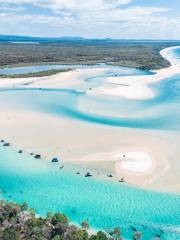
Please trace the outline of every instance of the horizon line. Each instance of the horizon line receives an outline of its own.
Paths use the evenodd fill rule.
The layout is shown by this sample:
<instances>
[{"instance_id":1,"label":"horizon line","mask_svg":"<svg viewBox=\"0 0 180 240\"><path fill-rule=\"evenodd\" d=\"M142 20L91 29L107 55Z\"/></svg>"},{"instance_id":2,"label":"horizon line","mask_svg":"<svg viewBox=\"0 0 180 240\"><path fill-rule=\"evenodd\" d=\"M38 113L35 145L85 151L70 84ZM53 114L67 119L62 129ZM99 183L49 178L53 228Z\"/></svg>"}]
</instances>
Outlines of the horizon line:
<instances>
[{"instance_id":1,"label":"horizon line","mask_svg":"<svg viewBox=\"0 0 180 240\"><path fill-rule=\"evenodd\" d=\"M104 40L121 41L180 41L180 39L167 39L155 38L156 39L149 38L151 39L145 38L112 38L108 37L102 38L95 38L79 36L61 36L57 37L49 36L40 36L24 35L6 34L0 34L0 38L3 37L9 37L26 38L43 39L55 39L59 40L64 39L68 39L87 40Z\"/></svg>"}]
</instances>

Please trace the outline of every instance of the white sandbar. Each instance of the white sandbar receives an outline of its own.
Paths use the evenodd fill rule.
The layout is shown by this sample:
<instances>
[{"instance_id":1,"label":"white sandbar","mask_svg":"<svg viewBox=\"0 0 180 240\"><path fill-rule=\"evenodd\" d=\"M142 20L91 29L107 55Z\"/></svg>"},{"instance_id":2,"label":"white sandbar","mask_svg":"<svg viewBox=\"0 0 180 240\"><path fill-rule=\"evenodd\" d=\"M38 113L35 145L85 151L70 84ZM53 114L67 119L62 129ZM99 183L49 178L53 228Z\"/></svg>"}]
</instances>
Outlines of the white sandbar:
<instances>
[{"instance_id":1,"label":"white sandbar","mask_svg":"<svg viewBox=\"0 0 180 240\"><path fill-rule=\"evenodd\" d=\"M155 94L151 88L150 89L150 84L166 79L174 75L176 75L180 74L180 61L176 60L171 54L172 50L180 47L172 47L164 49L163 49L160 53L166 60L170 62L171 66L170 67L154 71L154 75L147 75L131 76L113 77L107 78L105 83L101 86L96 88L91 91L89 91L89 94L98 95L104 95L117 96L132 99L145 99L153 97Z\"/></svg>"},{"instance_id":2,"label":"white sandbar","mask_svg":"<svg viewBox=\"0 0 180 240\"><path fill-rule=\"evenodd\" d=\"M151 170L153 166L153 160L151 156L147 152L139 151L137 152L133 152L121 153L116 157L120 159L116 162L116 168L118 168L125 169L125 170L137 173L144 173Z\"/></svg>"}]
</instances>

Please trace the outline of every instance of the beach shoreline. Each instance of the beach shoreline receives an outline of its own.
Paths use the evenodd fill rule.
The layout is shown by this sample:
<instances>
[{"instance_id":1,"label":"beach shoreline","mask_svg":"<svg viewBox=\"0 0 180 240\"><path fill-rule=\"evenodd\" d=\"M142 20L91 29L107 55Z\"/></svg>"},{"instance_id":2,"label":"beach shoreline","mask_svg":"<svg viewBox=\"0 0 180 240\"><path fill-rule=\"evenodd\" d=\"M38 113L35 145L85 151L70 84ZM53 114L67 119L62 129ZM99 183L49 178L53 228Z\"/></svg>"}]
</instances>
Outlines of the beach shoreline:
<instances>
[{"instance_id":1,"label":"beach shoreline","mask_svg":"<svg viewBox=\"0 0 180 240\"><path fill-rule=\"evenodd\" d=\"M118 179L124 178L128 184L150 189L161 191L170 191L179 192L180 186L176 181L178 173L174 174L177 165L176 158L179 154L175 142L179 142L179 136L174 133L166 133L164 134L160 131L139 130L96 125L92 125L88 123L69 119L65 117L61 118L44 113L38 112L5 110L0 112L0 130L3 138L11 142L15 147L24 149L30 152L34 152L41 153L44 159L50 160L55 156L62 158L64 163L74 163L91 170L89 171L97 170L97 172L102 170L106 174L111 173ZM94 94L98 96L102 94L123 97L133 99L146 99L154 96L154 93L149 86L150 84L171 76L180 73L180 64L173 63L169 56L171 49L168 48L161 51L161 55L171 62L171 67L159 70L154 75L138 76L131 76L107 78L107 84L121 84L121 86L109 87L106 85L100 86L86 92L88 94ZM0 84L0 88L50 88L59 89L66 88L70 89L74 88L83 82L86 78L94 76L98 73L100 73L105 69L97 68L95 69L78 69L70 72L62 73L51 76L38 78L18 79L1 79ZM51 122L51 127L46 125L47 122ZM105 139L103 143L100 143L101 139ZM86 136L79 134L85 132ZM97 144L94 142L96 138Z\"/></svg>"},{"instance_id":2,"label":"beach shoreline","mask_svg":"<svg viewBox=\"0 0 180 240\"><path fill-rule=\"evenodd\" d=\"M154 97L155 95L154 91L151 89L150 85L156 82L158 82L164 79L166 79L174 75L176 75L180 74L180 62L177 62L171 55L171 51L175 49L180 48L180 46L175 46L177 47L171 47L163 49L160 53L162 57L169 61L171 65L170 67L157 70L152 70L153 75L135 76L130 76L114 77L108 78L105 84L95 89L92 90L94 91L89 91L88 94L93 95L106 95L118 97L123 97L129 99L135 99L139 100L148 99Z\"/></svg>"},{"instance_id":3,"label":"beach shoreline","mask_svg":"<svg viewBox=\"0 0 180 240\"><path fill-rule=\"evenodd\" d=\"M144 100L155 96L155 92L151 88L151 84L155 83L168 78L174 75L180 74L180 62L176 61L171 55L171 51L174 49L180 48L180 46L176 46L163 49L160 53L162 57L169 61L171 65L170 67L157 70L150 70L154 74L146 75L124 76L119 77L117 76L110 77L106 77L105 82L100 86L94 87L86 90L86 94L90 95L99 96L103 95L106 96L122 97L127 99ZM75 88L77 87L89 78L94 77L98 74L101 74L107 68L103 68L102 69L100 65L99 68L74 69L70 71L62 73L58 73L54 75L41 77L17 78L0 78L0 88L12 87L15 88L55 88L59 89L66 88ZM107 67L108 70L108 64Z\"/></svg>"},{"instance_id":4,"label":"beach shoreline","mask_svg":"<svg viewBox=\"0 0 180 240\"><path fill-rule=\"evenodd\" d=\"M30 153L41 154L42 158L47 161L51 161L54 156L60 159L60 165L76 165L78 170L84 176L86 172L91 172L94 177L99 177L97 173L100 173L100 177L117 181L124 177L125 182L130 185L136 186L151 190L173 192L179 192L179 187L176 181L177 177L174 171L176 168L178 152L175 143L179 141L179 137L173 133L165 134L160 131L133 130L124 128L94 125L65 118L61 118L43 113L24 111L5 111L0 113L0 123L1 139L11 143L17 150L22 149ZM165 177L166 175L172 178L170 183ZM47 129L46 122L51 122L51 124ZM108 177L108 174L112 174L113 178ZM86 134L79 134L79 132L86 132ZM100 141L103 137L104 141ZM96 139L97 143L93 140Z\"/></svg>"}]
</instances>

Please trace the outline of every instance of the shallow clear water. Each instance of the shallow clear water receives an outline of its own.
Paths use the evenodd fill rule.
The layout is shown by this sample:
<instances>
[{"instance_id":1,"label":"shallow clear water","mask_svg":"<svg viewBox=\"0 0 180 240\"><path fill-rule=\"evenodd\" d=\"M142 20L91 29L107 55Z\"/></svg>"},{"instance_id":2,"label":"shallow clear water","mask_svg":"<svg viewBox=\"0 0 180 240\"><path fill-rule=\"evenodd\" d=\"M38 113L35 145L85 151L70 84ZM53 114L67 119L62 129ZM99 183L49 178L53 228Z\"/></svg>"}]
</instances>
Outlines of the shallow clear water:
<instances>
[{"instance_id":1,"label":"shallow clear water","mask_svg":"<svg viewBox=\"0 0 180 240\"><path fill-rule=\"evenodd\" d=\"M15 67L11 66L11 67L0 68L0 76L1 74L8 75L21 74L25 74L35 72L45 71L53 69L66 69L70 68L72 69L95 68L106 68L110 66L105 64L89 65L67 65L49 64L42 64L42 65ZM133 69L124 67L111 66L107 73L108 74L113 74L114 72L118 75L119 71L121 76L124 73L125 76L126 74L131 75L131 74L136 75L143 74L143 71L137 69ZM145 71L144 72L145 74Z\"/></svg>"},{"instance_id":2,"label":"shallow clear water","mask_svg":"<svg viewBox=\"0 0 180 240\"><path fill-rule=\"evenodd\" d=\"M103 182L99 180L84 178L73 173L73 169L69 170L60 170L53 164L44 162L43 160L36 160L27 154L19 154L14 150L10 148L4 148L0 146L0 187L2 190L2 196L7 199L19 202L27 201L31 207L35 208L37 213L44 214L48 211L61 211L68 215L72 221L79 223L84 219L88 219L92 227L107 229L116 226L122 226L125 233L126 238L130 238L132 232L129 227L131 225L137 227L137 229L143 231L144 239L151 239L151 237L163 230L162 239L179 239L180 217L180 196L160 193L148 192L132 188L116 183ZM90 87L102 84L106 76L113 76L114 74L125 75L152 74L147 72L125 68L111 67L102 74L85 80L83 87L79 86L75 89L4 89L0 89L0 110L7 109L23 109L54 114L60 117L64 116L79 121L84 121L96 124L105 124L109 126L166 130L169 130L180 131L180 76L175 76L152 85L151 86L157 94L154 98L146 100L127 100L117 97L89 96L84 91ZM176 56L179 56L176 51Z\"/></svg>"},{"instance_id":3,"label":"shallow clear water","mask_svg":"<svg viewBox=\"0 0 180 240\"><path fill-rule=\"evenodd\" d=\"M57 165L41 160L37 160L25 153L19 155L16 150L6 148L1 146L0 149L1 162L0 175L0 187L2 190L2 196L7 199L19 202L27 201L31 207L35 208L38 214L44 215L50 210L54 212L59 211L63 212L69 216L72 221L79 223L88 218L91 226L96 228L109 229L115 226L121 226L126 237L130 237L132 232L129 226L135 227L139 230L143 231L144 239L148 239L163 230L164 239L168 239L167 236L172 237L179 231L178 227L180 220L180 200L179 196L143 191L139 189L130 188L119 183L111 183L103 181L85 178L82 176L76 175L72 168L71 170L60 170Z\"/></svg>"},{"instance_id":4,"label":"shallow clear water","mask_svg":"<svg viewBox=\"0 0 180 240\"><path fill-rule=\"evenodd\" d=\"M180 130L180 97L179 93L180 89L180 83L179 85L180 76L175 76L150 86L158 93L154 98L146 100L129 100L116 97L94 96L87 95L82 89L78 90L60 89L16 89L0 89L0 101L5 103L6 106L0 105L0 110L7 106L15 108L24 108L28 110L43 112L60 116L64 116L78 120L85 121L97 124L101 124L124 127L149 129L172 130Z\"/></svg>"},{"instance_id":5,"label":"shallow clear water","mask_svg":"<svg viewBox=\"0 0 180 240\"><path fill-rule=\"evenodd\" d=\"M48 64L46 65L29 66L15 67L9 67L1 68L0 70L0 74L8 75L21 74L25 74L34 72L47 71L53 69L62 69L71 67L71 65L64 66L62 65L49 64L48 66Z\"/></svg>"},{"instance_id":6,"label":"shallow clear water","mask_svg":"<svg viewBox=\"0 0 180 240\"><path fill-rule=\"evenodd\" d=\"M172 56L176 58L176 61L180 62L180 48L175 48L177 49L173 50Z\"/></svg>"}]
</instances>

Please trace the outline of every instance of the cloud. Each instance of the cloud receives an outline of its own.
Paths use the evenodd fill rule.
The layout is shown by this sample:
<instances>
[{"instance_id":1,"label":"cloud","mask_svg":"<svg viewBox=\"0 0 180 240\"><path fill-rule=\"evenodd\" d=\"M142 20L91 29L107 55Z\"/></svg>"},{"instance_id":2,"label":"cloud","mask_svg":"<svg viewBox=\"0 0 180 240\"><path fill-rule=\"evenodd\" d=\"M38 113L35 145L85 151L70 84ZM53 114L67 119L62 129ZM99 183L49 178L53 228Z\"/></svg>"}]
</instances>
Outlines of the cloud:
<instances>
[{"instance_id":1,"label":"cloud","mask_svg":"<svg viewBox=\"0 0 180 240\"><path fill-rule=\"evenodd\" d=\"M0 28L6 25L16 26L21 23L22 25L31 26L31 32L35 26L35 28L44 26L47 30L47 34L53 30L60 35L67 33L70 35L78 35L104 37L134 37L141 37L146 35L146 38L155 37L155 36L165 38L167 33L171 33L172 37L176 34L180 39L180 30L174 31L174 26L178 26L180 23L180 18L167 17L166 13L171 10L169 9L161 7L146 7L134 5L132 0L93 0L89 1L69 0L0 0L0 9L6 8L5 14L3 16L2 9L0 17L1 17ZM19 12L11 11L19 8ZM29 6L31 6L31 12L29 12ZM38 7L38 13L34 10Z\"/></svg>"}]
</instances>

